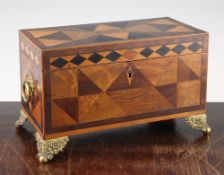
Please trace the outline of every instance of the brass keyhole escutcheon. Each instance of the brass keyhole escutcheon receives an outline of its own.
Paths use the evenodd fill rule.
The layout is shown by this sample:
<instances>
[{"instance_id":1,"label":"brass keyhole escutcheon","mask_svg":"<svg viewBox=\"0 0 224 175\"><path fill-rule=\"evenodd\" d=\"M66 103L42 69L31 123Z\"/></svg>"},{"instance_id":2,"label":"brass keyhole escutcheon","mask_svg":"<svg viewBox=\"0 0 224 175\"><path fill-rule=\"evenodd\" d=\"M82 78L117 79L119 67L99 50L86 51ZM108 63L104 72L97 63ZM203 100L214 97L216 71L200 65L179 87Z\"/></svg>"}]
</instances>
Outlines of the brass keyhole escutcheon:
<instances>
[{"instance_id":1,"label":"brass keyhole escutcheon","mask_svg":"<svg viewBox=\"0 0 224 175\"><path fill-rule=\"evenodd\" d=\"M25 103L29 103L31 99L31 98L34 94L34 83L33 78L31 73L28 73L25 80L24 81L22 85L22 98Z\"/></svg>"}]
</instances>

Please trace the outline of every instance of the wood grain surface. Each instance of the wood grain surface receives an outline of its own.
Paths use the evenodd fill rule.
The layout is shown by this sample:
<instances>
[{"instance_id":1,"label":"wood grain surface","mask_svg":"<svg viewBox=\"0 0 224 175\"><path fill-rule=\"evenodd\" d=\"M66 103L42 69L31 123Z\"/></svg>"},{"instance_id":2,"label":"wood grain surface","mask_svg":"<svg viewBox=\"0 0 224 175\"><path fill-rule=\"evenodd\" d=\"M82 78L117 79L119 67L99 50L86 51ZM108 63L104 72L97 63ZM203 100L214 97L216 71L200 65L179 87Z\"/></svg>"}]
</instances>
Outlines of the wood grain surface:
<instances>
[{"instance_id":1,"label":"wood grain surface","mask_svg":"<svg viewBox=\"0 0 224 175\"><path fill-rule=\"evenodd\" d=\"M172 36L185 35L191 35L195 34L206 33L203 31L175 20L167 17L162 18L148 19L140 20L126 21L114 22L100 23L79 25L48 28L30 29L21 30L21 33L23 33L37 45L42 49L59 49L69 47L74 47L80 45L88 45L102 43L104 44L110 42L120 42L130 40L136 40L144 38L168 37Z\"/></svg>"},{"instance_id":2,"label":"wood grain surface","mask_svg":"<svg viewBox=\"0 0 224 175\"><path fill-rule=\"evenodd\" d=\"M57 133L69 131L77 129L87 123L91 127L100 126L102 122L107 120L107 125L110 119L118 123L122 121L128 121L124 117L146 114L150 119L154 117L152 113L156 114L155 118L160 116L160 111L164 111L163 116L180 112L190 112L195 110L204 109L204 105L200 103L204 97L201 94L202 86L201 88L202 60L203 54L190 54L192 55L170 56L162 57L153 59L135 60L127 62L91 65L71 68L56 69L50 71L51 83L51 115L48 116L50 124L45 125L50 132L46 133L46 138Z\"/></svg>"},{"instance_id":3,"label":"wood grain surface","mask_svg":"<svg viewBox=\"0 0 224 175\"><path fill-rule=\"evenodd\" d=\"M145 174L156 175L224 175L224 161L223 157L224 151L224 132L223 123L224 121L223 114L224 103L207 103L208 122L213 131L210 136L206 136L200 131L192 129L185 123L184 119L177 119L173 120L140 125L138 126L119 129L114 129L104 132L100 132L70 137L70 142L64 152L55 157L52 161L47 164L40 164L35 155L37 154L36 143L34 136L34 129L28 121L23 128L16 130L14 123L18 117L20 108L20 103L16 102L0 102L0 174L5 175L48 175L52 174L57 175L75 175L80 174L84 175L91 174L106 174L111 175L116 174L120 175L127 174L134 175Z\"/></svg>"},{"instance_id":4,"label":"wood grain surface","mask_svg":"<svg viewBox=\"0 0 224 175\"><path fill-rule=\"evenodd\" d=\"M28 105L23 102L23 111L29 115L29 119L44 138L50 138L60 136L66 133L82 133L85 128L93 131L101 127L105 129L106 125L115 126L131 125L135 120L148 121L157 121L172 116L180 115L184 117L195 112L200 113L205 110L207 77L208 33L173 19L166 17L161 18L127 21L103 23L80 25L48 28L20 30L20 37L21 69L22 84L28 72L32 73L39 90Z\"/></svg>"}]
</instances>

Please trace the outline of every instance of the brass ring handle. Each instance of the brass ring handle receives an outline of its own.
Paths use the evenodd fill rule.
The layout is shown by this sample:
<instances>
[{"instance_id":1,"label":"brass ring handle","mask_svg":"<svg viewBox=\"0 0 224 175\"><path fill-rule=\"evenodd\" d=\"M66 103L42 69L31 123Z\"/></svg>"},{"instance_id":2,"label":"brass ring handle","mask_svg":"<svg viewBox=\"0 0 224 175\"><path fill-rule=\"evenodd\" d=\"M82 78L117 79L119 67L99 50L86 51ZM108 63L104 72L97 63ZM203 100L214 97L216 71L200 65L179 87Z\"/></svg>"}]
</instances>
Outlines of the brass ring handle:
<instances>
[{"instance_id":1,"label":"brass ring handle","mask_svg":"<svg viewBox=\"0 0 224 175\"><path fill-rule=\"evenodd\" d=\"M33 78L31 73L27 74L26 78L22 85L22 98L25 103L29 103L30 102L32 95L33 97L34 91L34 87Z\"/></svg>"}]
</instances>

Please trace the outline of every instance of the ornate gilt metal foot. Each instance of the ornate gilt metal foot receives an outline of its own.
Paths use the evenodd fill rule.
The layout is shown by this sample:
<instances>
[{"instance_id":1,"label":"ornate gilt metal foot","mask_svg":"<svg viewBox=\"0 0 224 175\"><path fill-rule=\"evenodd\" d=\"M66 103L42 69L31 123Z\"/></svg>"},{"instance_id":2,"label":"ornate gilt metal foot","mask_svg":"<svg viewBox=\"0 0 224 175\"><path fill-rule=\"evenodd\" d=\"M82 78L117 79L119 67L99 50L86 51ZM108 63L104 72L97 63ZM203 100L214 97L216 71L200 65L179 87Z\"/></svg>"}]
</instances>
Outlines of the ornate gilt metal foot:
<instances>
[{"instance_id":1,"label":"ornate gilt metal foot","mask_svg":"<svg viewBox=\"0 0 224 175\"><path fill-rule=\"evenodd\" d=\"M27 120L28 119L26 115L21 111L20 110L20 114L19 118L15 123L15 125L17 128L23 125Z\"/></svg>"},{"instance_id":2,"label":"ornate gilt metal foot","mask_svg":"<svg viewBox=\"0 0 224 175\"><path fill-rule=\"evenodd\" d=\"M201 130L205 133L208 134L211 132L211 128L208 126L207 121L207 115L205 114L200 114L202 115L192 116L186 119L186 122L193 128Z\"/></svg>"},{"instance_id":3,"label":"ornate gilt metal foot","mask_svg":"<svg viewBox=\"0 0 224 175\"><path fill-rule=\"evenodd\" d=\"M67 137L56 138L56 139L43 140L37 132L36 135L35 133L37 143L38 155L37 155L40 162L45 163L43 162L48 162L48 161L53 159L53 157L63 150L67 144L69 140L69 138Z\"/></svg>"}]
</instances>

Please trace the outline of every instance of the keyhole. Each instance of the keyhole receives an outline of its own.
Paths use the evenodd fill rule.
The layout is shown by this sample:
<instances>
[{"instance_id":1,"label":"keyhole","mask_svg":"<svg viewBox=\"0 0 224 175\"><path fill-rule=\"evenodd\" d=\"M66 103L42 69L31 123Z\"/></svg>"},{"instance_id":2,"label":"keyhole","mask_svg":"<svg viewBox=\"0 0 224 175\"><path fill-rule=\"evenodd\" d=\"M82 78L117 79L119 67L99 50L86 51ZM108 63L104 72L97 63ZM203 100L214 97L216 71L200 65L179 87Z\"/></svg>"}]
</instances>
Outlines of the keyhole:
<instances>
[{"instance_id":1,"label":"keyhole","mask_svg":"<svg viewBox=\"0 0 224 175\"><path fill-rule=\"evenodd\" d=\"M131 78L133 74L132 71L128 71L128 77Z\"/></svg>"}]
</instances>

